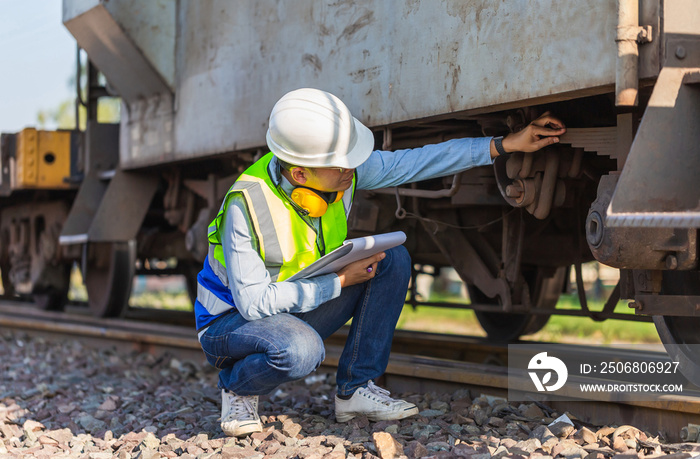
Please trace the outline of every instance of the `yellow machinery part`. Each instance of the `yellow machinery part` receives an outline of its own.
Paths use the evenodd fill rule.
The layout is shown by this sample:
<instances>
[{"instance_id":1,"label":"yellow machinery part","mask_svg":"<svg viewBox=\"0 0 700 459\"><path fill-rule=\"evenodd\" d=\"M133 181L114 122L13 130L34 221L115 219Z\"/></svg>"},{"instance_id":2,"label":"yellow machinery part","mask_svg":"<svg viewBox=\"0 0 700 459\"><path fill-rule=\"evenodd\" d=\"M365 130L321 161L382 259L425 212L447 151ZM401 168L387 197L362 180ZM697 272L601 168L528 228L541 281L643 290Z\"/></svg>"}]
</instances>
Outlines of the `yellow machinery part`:
<instances>
[{"instance_id":1,"label":"yellow machinery part","mask_svg":"<svg viewBox=\"0 0 700 459\"><path fill-rule=\"evenodd\" d=\"M71 131L38 131L33 128L26 128L17 135L17 143L15 163L15 178L12 188L17 189L29 188L50 189L57 189L70 188L69 180L71 168Z\"/></svg>"}]
</instances>

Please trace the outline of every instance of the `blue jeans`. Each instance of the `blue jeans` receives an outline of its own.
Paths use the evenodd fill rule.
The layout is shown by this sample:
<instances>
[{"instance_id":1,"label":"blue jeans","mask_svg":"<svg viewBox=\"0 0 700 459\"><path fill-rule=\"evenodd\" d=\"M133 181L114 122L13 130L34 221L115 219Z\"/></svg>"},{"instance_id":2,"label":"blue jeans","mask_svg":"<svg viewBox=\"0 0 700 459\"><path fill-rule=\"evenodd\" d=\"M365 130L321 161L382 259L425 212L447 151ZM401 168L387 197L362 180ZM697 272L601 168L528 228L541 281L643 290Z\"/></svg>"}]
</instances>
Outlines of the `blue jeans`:
<instances>
[{"instance_id":1,"label":"blue jeans","mask_svg":"<svg viewBox=\"0 0 700 459\"><path fill-rule=\"evenodd\" d=\"M313 311L297 314L282 313L249 322L237 313L225 315L209 327L200 339L207 361L219 369L219 386L240 395L256 395L267 394L282 383L302 378L318 368L325 357L324 340L352 319L349 335L339 361L337 376L338 394L350 395L358 388L383 374L387 366L394 330L403 306L410 276L411 257L402 245L386 251L386 257L379 263L375 277L365 283L343 288L339 297L322 304Z\"/></svg>"}]
</instances>

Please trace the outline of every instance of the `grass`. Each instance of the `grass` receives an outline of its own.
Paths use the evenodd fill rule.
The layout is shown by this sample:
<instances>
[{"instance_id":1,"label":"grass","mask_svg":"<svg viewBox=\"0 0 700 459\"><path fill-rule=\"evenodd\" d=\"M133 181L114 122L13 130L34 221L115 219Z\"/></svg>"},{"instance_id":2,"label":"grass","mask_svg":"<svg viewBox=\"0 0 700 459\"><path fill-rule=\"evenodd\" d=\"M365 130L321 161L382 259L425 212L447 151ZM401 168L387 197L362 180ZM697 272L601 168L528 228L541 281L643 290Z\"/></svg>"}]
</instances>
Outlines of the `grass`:
<instances>
[{"instance_id":1,"label":"grass","mask_svg":"<svg viewBox=\"0 0 700 459\"><path fill-rule=\"evenodd\" d=\"M129 300L130 307L144 308L163 309L183 311L192 311L193 307L188 294L184 291L176 292L150 291L140 292L142 293L133 294Z\"/></svg>"}]
</instances>

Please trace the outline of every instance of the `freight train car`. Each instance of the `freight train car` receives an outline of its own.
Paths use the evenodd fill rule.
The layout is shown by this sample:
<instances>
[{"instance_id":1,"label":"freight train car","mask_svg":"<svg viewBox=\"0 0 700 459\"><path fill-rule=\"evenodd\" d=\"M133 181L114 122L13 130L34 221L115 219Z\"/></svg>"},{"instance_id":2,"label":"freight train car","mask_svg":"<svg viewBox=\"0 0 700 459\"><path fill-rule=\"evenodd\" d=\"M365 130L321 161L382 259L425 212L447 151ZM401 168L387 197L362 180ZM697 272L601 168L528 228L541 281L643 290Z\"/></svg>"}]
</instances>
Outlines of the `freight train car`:
<instances>
[{"instance_id":1,"label":"freight train car","mask_svg":"<svg viewBox=\"0 0 700 459\"><path fill-rule=\"evenodd\" d=\"M268 113L280 95L302 86L329 90L347 103L353 114L374 131L377 149L406 148L463 136L495 136L517 131L547 110L559 116L569 129L558 144L532 155L515 154L498 158L492 166L405 187L359 193L349 223L353 236L403 229L415 265L453 266L468 286L476 315L491 338L508 341L541 329L555 306L570 267L595 259L620 270L620 281L603 311L590 313L582 296L582 313L599 320L611 316L619 298L630 299L637 315L651 316L661 336L691 378L700 382L700 361L689 345L700 343L700 277L697 242L700 212L700 11L694 0L593 0L585 2L533 1L374 0L281 2L274 0L63 0L63 22L90 59L87 129L83 132L49 134L30 131L3 136L3 191L0 262L7 290L35 294L46 307L59 307L67 289L66 271L76 260L83 267L91 310L98 316L117 315L124 309L134 272L148 268L147 259L178 260L165 269L193 278L207 251L206 229L229 186L246 166L267 152L265 140ZM121 96L122 114L119 125L97 123L95 112L101 96ZM43 136L61 135L61 146L44 147ZM98 71L107 81L99 86Z\"/></svg>"}]
</instances>

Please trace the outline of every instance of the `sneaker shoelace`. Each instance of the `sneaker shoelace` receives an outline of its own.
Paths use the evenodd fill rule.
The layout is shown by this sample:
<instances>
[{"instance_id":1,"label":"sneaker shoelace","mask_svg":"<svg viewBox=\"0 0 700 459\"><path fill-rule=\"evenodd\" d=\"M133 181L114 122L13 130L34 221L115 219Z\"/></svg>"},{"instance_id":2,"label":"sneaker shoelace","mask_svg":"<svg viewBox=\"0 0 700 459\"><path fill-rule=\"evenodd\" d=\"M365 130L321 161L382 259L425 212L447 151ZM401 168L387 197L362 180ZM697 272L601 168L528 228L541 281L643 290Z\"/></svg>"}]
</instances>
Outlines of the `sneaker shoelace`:
<instances>
[{"instance_id":1,"label":"sneaker shoelace","mask_svg":"<svg viewBox=\"0 0 700 459\"><path fill-rule=\"evenodd\" d=\"M374 399L388 406L394 403L398 402L398 401L390 397L390 393L389 391L378 386L374 384L372 380L368 381L367 389L374 395Z\"/></svg>"},{"instance_id":2,"label":"sneaker shoelace","mask_svg":"<svg viewBox=\"0 0 700 459\"><path fill-rule=\"evenodd\" d=\"M242 420L254 420L256 417L257 410L249 399L249 397L232 395L234 394L227 393L229 406L231 407L231 410L226 417L225 421Z\"/></svg>"}]
</instances>

